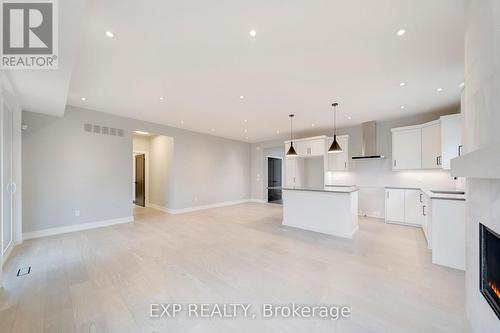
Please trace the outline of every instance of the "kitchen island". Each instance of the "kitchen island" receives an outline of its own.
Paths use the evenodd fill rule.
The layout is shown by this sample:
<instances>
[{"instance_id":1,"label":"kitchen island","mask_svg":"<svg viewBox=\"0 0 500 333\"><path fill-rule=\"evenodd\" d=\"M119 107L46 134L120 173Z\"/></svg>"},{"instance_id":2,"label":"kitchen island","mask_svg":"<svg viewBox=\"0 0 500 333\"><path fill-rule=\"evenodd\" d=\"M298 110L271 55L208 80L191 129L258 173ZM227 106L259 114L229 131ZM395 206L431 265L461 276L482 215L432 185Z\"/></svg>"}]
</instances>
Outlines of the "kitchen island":
<instances>
[{"instance_id":1,"label":"kitchen island","mask_svg":"<svg viewBox=\"0 0 500 333\"><path fill-rule=\"evenodd\" d=\"M351 239L358 229L358 194L359 188L355 186L326 186L322 188L288 187L283 188L283 225L317 232Z\"/></svg>"}]
</instances>

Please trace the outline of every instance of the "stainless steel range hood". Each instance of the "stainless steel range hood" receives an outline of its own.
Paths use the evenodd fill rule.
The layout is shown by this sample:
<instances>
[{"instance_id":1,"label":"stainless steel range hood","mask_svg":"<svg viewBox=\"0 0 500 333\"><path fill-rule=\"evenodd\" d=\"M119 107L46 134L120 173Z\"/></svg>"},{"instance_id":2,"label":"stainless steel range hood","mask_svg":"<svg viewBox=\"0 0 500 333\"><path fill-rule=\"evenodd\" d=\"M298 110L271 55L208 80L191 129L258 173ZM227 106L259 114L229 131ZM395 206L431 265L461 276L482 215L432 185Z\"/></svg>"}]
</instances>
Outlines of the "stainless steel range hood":
<instances>
[{"instance_id":1,"label":"stainless steel range hood","mask_svg":"<svg viewBox=\"0 0 500 333\"><path fill-rule=\"evenodd\" d=\"M353 156L352 159L355 160L364 160L381 159L386 158L382 155L378 154L377 149L376 126L376 121L369 121L371 122L366 122L362 124L362 152L361 156Z\"/></svg>"}]
</instances>

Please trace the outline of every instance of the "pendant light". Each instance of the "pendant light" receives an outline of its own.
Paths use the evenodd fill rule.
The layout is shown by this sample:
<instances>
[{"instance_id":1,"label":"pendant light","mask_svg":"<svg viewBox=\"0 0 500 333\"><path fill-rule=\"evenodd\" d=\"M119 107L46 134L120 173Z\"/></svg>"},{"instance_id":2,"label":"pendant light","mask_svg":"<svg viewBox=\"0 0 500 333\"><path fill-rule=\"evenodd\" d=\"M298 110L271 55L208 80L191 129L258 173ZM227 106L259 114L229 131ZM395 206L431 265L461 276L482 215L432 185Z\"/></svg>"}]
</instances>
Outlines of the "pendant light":
<instances>
[{"instance_id":1,"label":"pendant light","mask_svg":"<svg viewBox=\"0 0 500 333\"><path fill-rule=\"evenodd\" d=\"M298 155L295 149L294 150L293 141L293 120L294 114L291 114L289 115L291 127L291 136L290 147L286 155L287 156L291 157L296 156Z\"/></svg>"},{"instance_id":2,"label":"pendant light","mask_svg":"<svg viewBox=\"0 0 500 333\"><path fill-rule=\"evenodd\" d=\"M333 103L332 105L334 109L333 110L333 115L334 125L333 130L334 128L333 135L333 141L328 151L328 153L340 153L343 151L336 139L336 109L338 105L338 103Z\"/></svg>"}]
</instances>

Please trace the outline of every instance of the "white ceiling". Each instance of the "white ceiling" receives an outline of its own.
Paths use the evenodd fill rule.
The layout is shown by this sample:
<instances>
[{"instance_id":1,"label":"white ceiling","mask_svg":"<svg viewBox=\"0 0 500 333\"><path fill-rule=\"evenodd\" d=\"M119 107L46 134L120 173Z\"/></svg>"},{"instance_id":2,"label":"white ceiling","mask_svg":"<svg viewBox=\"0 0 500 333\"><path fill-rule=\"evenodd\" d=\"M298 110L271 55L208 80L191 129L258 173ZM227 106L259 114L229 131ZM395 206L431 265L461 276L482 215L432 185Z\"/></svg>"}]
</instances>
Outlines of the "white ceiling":
<instances>
[{"instance_id":1,"label":"white ceiling","mask_svg":"<svg viewBox=\"0 0 500 333\"><path fill-rule=\"evenodd\" d=\"M459 104L459 85L463 79L463 1L451 0L331 0L317 1L264 0L242 1L229 0L209 1L204 0L182 1L91 0L87 2L87 11L82 24L78 55L74 65L67 104L212 134L233 139L253 142L284 137L289 131L288 113L296 113L295 126L298 131L331 126L331 102L340 102L338 118L339 126L353 125L370 120L380 120L431 111ZM399 38L395 33L403 27L408 32ZM107 29L116 35L112 40L104 35ZM255 39L249 36L250 29L258 31ZM443 92L435 91L442 86Z\"/></svg>"}]
</instances>

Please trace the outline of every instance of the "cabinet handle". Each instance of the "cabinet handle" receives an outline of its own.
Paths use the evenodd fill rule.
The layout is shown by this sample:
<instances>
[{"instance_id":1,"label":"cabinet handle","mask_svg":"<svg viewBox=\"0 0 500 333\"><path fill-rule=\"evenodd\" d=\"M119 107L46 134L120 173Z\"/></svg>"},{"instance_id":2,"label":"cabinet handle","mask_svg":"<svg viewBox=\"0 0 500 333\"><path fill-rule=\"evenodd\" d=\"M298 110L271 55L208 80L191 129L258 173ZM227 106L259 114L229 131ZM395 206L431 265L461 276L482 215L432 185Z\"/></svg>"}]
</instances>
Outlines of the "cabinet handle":
<instances>
[{"instance_id":1,"label":"cabinet handle","mask_svg":"<svg viewBox=\"0 0 500 333\"><path fill-rule=\"evenodd\" d=\"M436 159L436 165L439 165L439 156L437 156Z\"/></svg>"},{"instance_id":2,"label":"cabinet handle","mask_svg":"<svg viewBox=\"0 0 500 333\"><path fill-rule=\"evenodd\" d=\"M422 212L423 216L427 216L425 212L425 209L426 205L423 205L422 208Z\"/></svg>"},{"instance_id":3,"label":"cabinet handle","mask_svg":"<svg viewBox=\"0 0 500 333\"><path fill-rule=\"evenodd\" d=\"M393 164L395 168L397 165L397 160L396 161L395 159Z\"/></svg>"},{"instance_id":4,"label":"cabinet handle","mask_svg":"<svg viewBox=\"0 0 500 333\"><path fill-rule=\"evenodd\" d=\"M387 195L387 199L389 199L389 196L390 192L388 190Z\"/></svg>"},{"instance_id":5,"label":"cabinet handle","mask_svg":"<svg viewBox=\"0 0 500 333\"><path fill-rule=\"evenodd\" d=\"M420 193L419 197L420 195L420 199L419 199L421 204L422 203L423 203L422 197L422 193Z\"/></svg>"},{"instance_id":6,"label":"cabinet handle","mask_svg":"<svg viewBox=\"0 0 500 333\"><path fill-rule=\"evenodd\" d=\"M459 145L458 148L458 156L461 156L462 152L463 145Z\"/></svg>"},{"instance_id":7,"label":"cabinet handle","mask_svg":"<svg viewBox=\"0 0 500 333\"><path fill-rule=\"evenodd\" d=\"M347 162L344 162L345 166L344 167L346 170L347 166Z\"/></svg>"}]
</instances>

